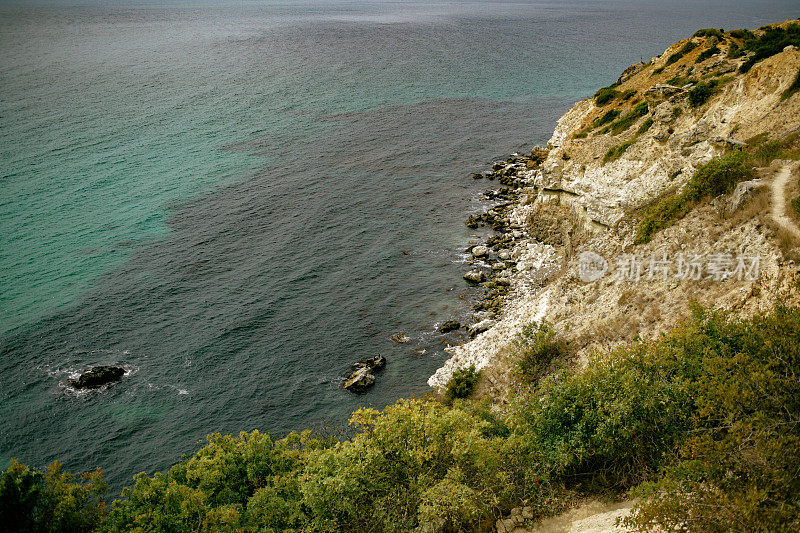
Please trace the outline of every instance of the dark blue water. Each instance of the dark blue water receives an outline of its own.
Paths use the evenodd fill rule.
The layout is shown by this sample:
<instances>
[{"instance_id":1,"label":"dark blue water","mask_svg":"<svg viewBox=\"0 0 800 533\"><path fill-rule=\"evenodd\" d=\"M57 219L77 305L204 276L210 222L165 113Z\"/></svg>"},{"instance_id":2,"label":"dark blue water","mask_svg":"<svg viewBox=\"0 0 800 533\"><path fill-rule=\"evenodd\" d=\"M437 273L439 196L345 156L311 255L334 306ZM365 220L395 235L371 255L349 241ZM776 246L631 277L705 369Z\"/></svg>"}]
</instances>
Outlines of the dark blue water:
<instances>
[{"instance_id":1,"label":"dark blue water","mask_svg":"<svg viewBox=\"0 0 800 533\"><path fill-rule=\"evenodd\" d=\"M442 346L459 339L436 334L434 325L469 312L461 251L473 236L462 220L481 207L480 192L489 185L468 178L497 158L547 140L557 119L572 102L613 81L626 65L658 54L668 45L702 27L755 27L796 14L796 2L584 2L463 3L363 2L1 4L0 18L0 467L12 456L39 467L58 458L71 470L102 467L115 488L139 471L165 468L209 433L259 429L281 434L293 428L341 426L353 409L427 391L426 378L446 359ZM104 392L76 395L62 387L66 375L94 364L125 364L131 374ZM377 353L387 355L390 364L369 393L356 397L337 388L350 362ZM389 338L407 332L413 342L399 346Z\"/></svg>"}]
</instances>

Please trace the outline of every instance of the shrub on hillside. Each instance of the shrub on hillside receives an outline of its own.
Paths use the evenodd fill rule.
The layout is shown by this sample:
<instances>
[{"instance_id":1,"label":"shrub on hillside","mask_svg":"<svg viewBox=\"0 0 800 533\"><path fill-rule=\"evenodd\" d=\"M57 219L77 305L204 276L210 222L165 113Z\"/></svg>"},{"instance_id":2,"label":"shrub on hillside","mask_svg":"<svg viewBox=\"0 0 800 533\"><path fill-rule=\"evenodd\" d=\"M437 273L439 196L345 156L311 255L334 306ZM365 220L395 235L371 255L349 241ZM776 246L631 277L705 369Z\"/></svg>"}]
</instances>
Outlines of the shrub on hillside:
<instances>
[{"instance_id":1,"label":"shrub on hillside","mask_svg":"<svg viewBox=\"0 0 800 533\"><path fill-rule=\"evenodd\" d=\"M725 40L726 37L723 29L706 28L697 31L692 37L716 37L720 40Z\"/></svg>"},{"instance_id":2,"label":"shrub on hillside","mask_svg":"<svg viewBox=\"0 0 800 533\"><path fill-rule=\"evenodd\" d=\"M10 467L0 475L0 524L8 531L40 531L44 532L71 531L89 531L104 523L106 515L106 505L103 499L107 491L107 487L99 470L74 475L63 471L61 463L55 462L47 467L47 471L43 472L27 467L12 458Z\"/></svg>"},{"instance_id":3,"label":"shrub on hillside","mask_svg":"<svg viewBox=\"0 0 800 533\"><path fill-rule=\"evenodd\" d=\"M702 62L721 52L721 50L715 45L701 52L696 60L696 64Z\"/></svg>"},{"instance_id":4,"label":"shrub on hillside","mask_svg":"<svg viewBox=\"0 0 800 533\"><path fill-rule=\"evenodd\" d=\"M666 65L670 65L678 61L688 53L695 49L698 45L692 41L688 41L683 47L676 52L669 56L667 60Z\"/></svg>"},{"instance_id":5,"label":"shrub on hillside","mask_svg":"<svg viewBox=\"0 0 800 533\"><path fill-rule=\"evenodd\" d=\"M700 167L695 174L686 184L681 192L663 198L645 210L637 228L635 243L639 244L649 242L654 234L671 225L676 220L683 217L700 201L707 198L715 197L732 191L736 184L751 178L753 174L752 166L747 152L737 150L726 155L715 159Z\"/></svg>"},{"instance_id":6,"label":"shrub on hillside","mask_svg":"<svg viewBox=\"0 0 800 533\"><path fill-rule=\"evenodd\" d=\"M800 366L800 311L778 308L774 314L746 320L725 319L720 315L699 315L686 347L676 346L678 359L699 361L698 371L685 387L696 406L693 422L694 428L681 443L676 460L665 469L661 479L644 485L634 493L641 500L628 524L644 529L675 530L705 532L726 531L795 531L800 525L800 508L796 505L800 476L796 470L800 460L800 382L796 379Z\"/></svg>"},{"instance_id":7,"label":"shrub on hillside","mask_svg":"<svg viewBox=\"0 0 800 533\"><path fill-rule=\"evenodd\" d=\"M612 123L610 128L612 133L616 135L630 128L640 117L644 116L649 112L649 108L647 102L641 102L630 111L617 120Z\"/></svg>"},{"instance_id":8,"label":"shrub on hillside","mask_svg":"<svg viewBox=\"0 0 800 533\"><path fill-rule=\"evenodd\" d=\"M472 393L480 378L480 372L475 369L474 365L454 371L451 378L446 387L446 397L451 400L455 398L468 398Z\"/></svg>"},{"instance_id":9,"label":"shrub on hillside","mask_svg":"<svg viewBox=\"0 0 800 533\"><path fill-rule=\"evenodd\" d=\"M609 111L600 117L599 117L592 122L592 128L596 128L611 122L619 116L619 110L609 110Z\"/></svg>"},{"instance_id":10,"label":"shrub on hillside","mask_svg":"<svg viewBox=\"0 0 800 533\"><path fill-rule=\"evenodd\" d=\"M525 326L513 341L513 354L516 368L520 376L525 382L534 383L544 376L547 371L557 361L564 358L567 352L565 343L559 339L552 327L546 323L533 323Z\"/></svg>"},{"instance_id":11,"label":"shrub on hillside","mask_svg":"<svg viewBox=\"0 0 800 533\"><path fill-rule=\"evenodd\" d=\"M709 98L714 94L715 85L711 83L701 82L688 91L688 100L691 107L698 107L706 103Z\"/></svg>"},{"instance_id":12,"label":"shrub on hillside","mask_svg":"<svg viewBox=\"0 0 800 533\"><path fill-rule=\"evenodd\" d=\"M619 84L613 84L610 86L602 88L596 92L594 96L596 105L601 107L612 101L612 100L618 96L618 92L614 89Z\"/></svg>"},{"instance_id":13,"label":"shrub on hillside","mask_svg":"<svg viewBox=\"0 0 800 533\"><path fill-rule=\"evenodd\" d=\"M742 47L743 50L753 52L753 56L743 63L739 70L742 72L748 72L755 63L779 53L787 46L792 45L800 48L800 24L794 23L788 25L786 29L780 28L765 28L764 33L758 37L751 33L746 37Z\"/></svg>"}]
</instances>

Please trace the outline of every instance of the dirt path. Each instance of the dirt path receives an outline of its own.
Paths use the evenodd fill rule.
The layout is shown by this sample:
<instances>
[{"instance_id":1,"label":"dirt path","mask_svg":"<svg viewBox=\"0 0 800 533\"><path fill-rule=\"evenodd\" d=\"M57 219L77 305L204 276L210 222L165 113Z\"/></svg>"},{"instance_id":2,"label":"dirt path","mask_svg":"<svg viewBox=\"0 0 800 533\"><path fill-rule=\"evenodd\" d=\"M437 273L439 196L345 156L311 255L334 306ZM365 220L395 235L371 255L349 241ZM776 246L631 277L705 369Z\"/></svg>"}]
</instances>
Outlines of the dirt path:
<instances>
[{"instance_id":1,"label":"dirt path","mask_svg":"<svg viewBox=\"0 0 800 533\"><path fill-rule=\"evenodd\" d=\"M786 162L778 172L772 182L771 187L772 192L771 213L772 217L778 225L793 235L796 239L800 240L800 229L788 213L788 209L785 192L787 186L792 179L797 179L792 174L793 164Z\"/></svg>"}]
</instances>

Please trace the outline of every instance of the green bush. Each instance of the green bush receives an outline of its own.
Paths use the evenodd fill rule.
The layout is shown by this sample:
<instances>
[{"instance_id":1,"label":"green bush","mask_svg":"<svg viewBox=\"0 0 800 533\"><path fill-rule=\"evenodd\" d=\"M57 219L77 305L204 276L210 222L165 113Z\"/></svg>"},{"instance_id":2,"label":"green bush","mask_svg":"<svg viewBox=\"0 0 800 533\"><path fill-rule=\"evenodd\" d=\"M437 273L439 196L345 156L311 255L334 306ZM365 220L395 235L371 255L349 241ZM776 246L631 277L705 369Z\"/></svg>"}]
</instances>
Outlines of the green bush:
<instances>
[{"instance_id":1,"label":"green bush","mask_svg":"<svg viewBox=\"0 0 800 533\"><path fill-rule=\"evenodd\" d=\"M630 111L617 120L611 123L611 132L615 135L630 128L639 118L646 115L649 111L647 102L641 102Z\"/></svg>"},{"instance_id":2,"label":"green bush","mask_svg":"<svg viewBox=\"0 0 800 533\"><path fill-rule=\"evenodd\" d=\"M715 92L715 86L712 84L700 82L689 91L688 96L689 103L691 107L698 107L704 104Z\"/></svg>"},{"instance_id":3,"label":"green bush","mask_svg":"<svg viewBox=\"0 0 800 533\"><path fill-rule=\"evenodd\" d=\"M715 55L720 53L722 51L715 45L701 52L696 60L696 64L704 61Z\"/></svg>"},{"instance_id":4,"label":"green bush","mask_svg":"<svg viewBox=\"0 0 800 533\"><path fill-rule=\"evenodd\" d=\"M641 125L638 129L636 133L637 137L638 136L644 133L650 129L654 123L654 121L652 118L648 117Z\"/></svg>"},{"instance_id":5,"label":"green bush","mask_svg":"<svg viewBox=\"0 0 800 533\"><path fill-rule=\"evenodd\" d=\"M800 24L793 23L788 25L786 29L780 28L766 28L761 36L756 36L752 33L746 37L741 49L753 52L755 54L740 66L740 72L748 72L755 63L779 53L788 45L792 45L800 47Z\"/></svg>"},{"instance_id":6,"label":"green bush","mask_svg":"<svg viewBox=\"0 0 800 533\"><path fill-rule=\"evenodd\" d=\"M544 376L554 363L564 358L567 352L565 344L559 339L551 326L547 323L533 324L526 325L513 341L513 353L516 369L523 381L530 383L534 383Z\"/></svg>"},{"instance_id":7,"label":"green bush","mask_svg":"<svg viewBox=\"0 0 800 533\"><path fill-rule=\"evenodd\" d=\"M622 156L629 147L636 142L637 138L635 137L619 145L613 147L608 150L604 156L602 163L603 165L607 163L615 160Z\"/></svg>"},{"instance_id":8,"label":"green bush","mask_svg":"<svg viewBox=\"0 0 800 533\"><path fill-rule=\"evenodd\" d=\"M618 96L618 92L613 88L617 85L613 85L611 86L602 88L596 92L594 96L596 105L601 106L601 107L607 104L611 101Z\"/></svg>"},{"instance_id":9,"label":"green bush","mask_svg":"<svg viewBox=\"0 0 800 533\"><path fill-rule=\"evenodd\" d=\"M745 29L738 29L730 31L730 35L733 37L739 39L751 39L755 37L752 31Z\"/></svg>"},{"instance_id":10,"label":"green bush","mask_svg":"<svg viewBox=\"0 0 800 533\"><path fill-rule=\"evenodd\" d=\"M446 397L450 399L459 398L466 398L471 395L480 378L480 372L475 369L474 364L472 366L454 371L452 376L446 387Z\"/></svg>"},{"instance_id":11,"label":"green bush","mask_svg":"<svg viewBox=\"0 0 800 533\"><path fill-rule=\"evenodd\" d=\"M701 200L731 192L737 183L752 178L753 170L746 152L737 150L726 155L715 159L700 167L695 174L686 184L681 192L666 197L645 210L637 228L637 232L634 243L640 244L649 242L653 235L671 225L674 221L683 217Z\"/></svg>"},{"instance_id":12,"label":"green bush","mask_svg":"<svg viewBox=\"0 0 800 533\"><path fill-rule=\"evenodd\" d=\"M89 531L103 524L105 520L107 507L103 499L108 488L99 470L83 473L77 476L62 471L62 465L57 462L49 465L45 473L27 467L12 458L10 467L0 475L0 523L6 531L69 532Z\"/></svg>"},{"instance_id":13,"label":"green bush","mask_svg":"<svg viewBox=\"0 0 800 533\"><path fill-rule=\"evenodd\" d=\"M716 37L720 40L725 40L726 37L723 29L705 28L707 29L702 29L697 31L692 37Z\"/></svg>"},{"instance_id":14,"label":"green bush","mask_svg":"<svg viewBox=\"0 0 800 533\"><path fill-rule=\"evenodd\" d=\"M609 110L609 111L600 117L599 117L592 122L592 128L596 128L611 122L619 116L619 110Z\"/></svg>"},{"instance_id":15,"label":"green bush","mask_svg":"<svg viewBox=\"0 0 800 533\"><path fill-rule=\"evenodd\" d=\"M800 196L797 197L790 201L790 203L793 210L795 214L799 219L800 217Z\"/></svg>"},{"instance_id":16,"label":"green bush","mask_svg":"<svg viewBox=\"0 0 800 533\"><path fill-rule=\"evenodd\" d=\"M683 386L695 406L692 418L693 430L684 435L675 460L664 469L661 479L640 486L633 494L641 500L628 524L638 528L705 532L740 531L795 531L800 525L800 508L796 504L800 480L797 470L800 459L800 382L796 379L800 364L800 311L778 308L774 314L746 320L725 319L722 315L700 315L687 332L685 347L677 346L677 361L696 361L697 368Z\"/></svg>"},{"instance_id":17,"label":"green bush","mask_svg":"<svg viewBox=\"0 0 800 533\"><path fill-rule=\"evenodd\" d=\"M676 52L669 56L667 60L666 65L670 65L678 61L688 53L695 49L698 45L691 41L689 41L682 47Z\"/></svg>"}]
</instances>

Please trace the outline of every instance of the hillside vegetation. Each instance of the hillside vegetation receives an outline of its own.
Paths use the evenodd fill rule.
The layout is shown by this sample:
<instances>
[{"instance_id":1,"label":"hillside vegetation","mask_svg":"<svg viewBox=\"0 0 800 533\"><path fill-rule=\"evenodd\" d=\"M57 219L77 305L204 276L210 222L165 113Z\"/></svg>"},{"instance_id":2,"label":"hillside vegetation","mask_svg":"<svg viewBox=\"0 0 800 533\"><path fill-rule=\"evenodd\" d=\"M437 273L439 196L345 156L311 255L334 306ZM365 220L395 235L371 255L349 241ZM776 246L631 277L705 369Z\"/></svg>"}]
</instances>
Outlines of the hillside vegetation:
<instances>
[{"instance_id":1,"label":"hillside vegetation","mask_svg":"<svg viewBox=\"0 0 800 533\"><path fill-rule=\"evenodd\" d=\"M551 514L584 495L594 493L620 493L632 488L641 501L629 521L634 526L678 527L694 531L738 530L757 531L795 530L800 524L798 464L800 457L800 310L779 308L772 313L746 320L696 308L693 316L661 340L635 342L609 352L601 352L584 368L565 368L521 389L507 412L499 415L482 402L456 399L450 406L435 398L402 400L382 410L360 409L352 415L355 437L343 441L302 433L277 440L257 431L236 436L211 435L207 445L163 474L140 475L108 509L102 502L104 488L99 472L70 477L53 464L46 474L16 463L0 477L0 520L16 529L51 531L232 531L410 531L422 524L434 524L440 530L485 530L503 513L524 501L536 516ZM561 353L538 343L537 352ZM557 344L557 337L539 339Z\"/></svg>"}]
</instances>

